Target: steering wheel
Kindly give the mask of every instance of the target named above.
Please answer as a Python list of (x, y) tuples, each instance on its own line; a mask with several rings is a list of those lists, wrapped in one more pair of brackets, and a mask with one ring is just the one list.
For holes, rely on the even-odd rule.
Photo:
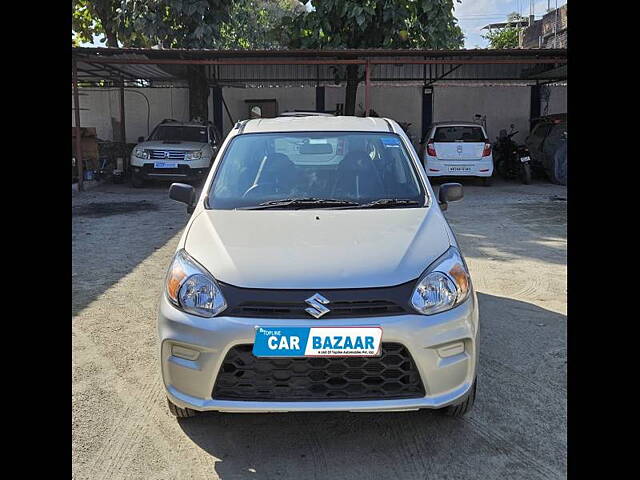
[(241, 198), (245, 198), (256, 195), (256, 191), (264, 190), (265, 187), (272, 187), (272, 190), (276, 191), (275, 190), (276, 185), (272, 182), (267, 182), (259, 184), (255, 184), (250, 187), (245, 192)]

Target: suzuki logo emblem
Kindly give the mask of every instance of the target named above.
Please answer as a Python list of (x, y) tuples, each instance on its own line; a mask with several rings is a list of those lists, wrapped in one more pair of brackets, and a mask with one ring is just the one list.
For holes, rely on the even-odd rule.
[(330, 303), (327, 299), (318, 293), (316, 293), (312, 296), (304, 301), (311, 307), (305, 309), (305, 311), (314, 317), (319, 318), (324, 315), (331, 310), (323, 305)]
[(463, 149), (463, 147), (459, 145), (457, 147), (457, 151), (460, 155), (462, 153)]

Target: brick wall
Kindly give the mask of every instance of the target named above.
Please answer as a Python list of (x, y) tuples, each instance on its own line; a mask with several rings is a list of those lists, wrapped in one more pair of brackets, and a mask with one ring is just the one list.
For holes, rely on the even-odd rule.
[(557, 9), (545, 14), (541, 20), (535, 21), (533, 25), (524, 29), (520, 37), (519, 44), (520, 48), (567, 48), (568, 41), (567, 38), (568, 27), (567, 18), (567, 5), (565, 4)]

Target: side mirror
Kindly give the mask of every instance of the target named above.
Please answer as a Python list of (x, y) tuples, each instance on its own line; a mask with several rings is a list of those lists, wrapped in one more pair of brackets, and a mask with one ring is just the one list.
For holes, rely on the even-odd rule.
[(141, 136), (139, 136), (137, 140), (138, 143), (141, 143), (145, 141), (145, 137)]
[(438, 194), (439, 204), (442, 210), (446, 210), (449, 202), (461, 201), (464, 195), (463, 192), (463, 186), (459, 183), (445, 183), (440, 186)]
[(193, 186), (181, 183), (172, 183), (169, 190), (169, 197), (174, 200), (187, 204), (187, 212), (190, 213), (194, 212), (196, 200), (195, 189)]
[(512, 124), (510, 124), (510, 128), (513, 129), (515, 128), (515, 126), (512, 122)]

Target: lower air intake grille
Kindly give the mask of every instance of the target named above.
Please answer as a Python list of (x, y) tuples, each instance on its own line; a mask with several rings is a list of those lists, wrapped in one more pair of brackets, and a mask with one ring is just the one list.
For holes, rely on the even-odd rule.
[(257, 358), (252, 353), (253, 344), (236, 345), (228, 353), (220, 369), (212, 394), (213, 399), (255, 401), (310, 401), (395, 399), (424, 397), (425, 393), (416, 365), (407, 349), (399, 343), (383, 343), (381, 357)]

